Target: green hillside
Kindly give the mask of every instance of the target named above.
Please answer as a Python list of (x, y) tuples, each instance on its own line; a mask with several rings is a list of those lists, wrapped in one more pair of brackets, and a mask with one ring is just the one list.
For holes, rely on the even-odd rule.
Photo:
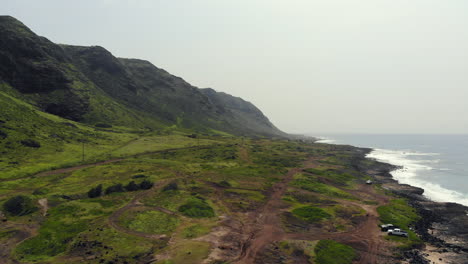
[[(278, 136), (285, 137), (286, 135), (271, 124), (265, 116), (255, 106), (240, 99), (220, 93), (207, 93), (191, 85), (180, 78), (172, 75), (144, 60), (115, 58), (109, 51), (97, 46), (87, 47), (54, 44), (45, 38), (36, 35), (24, 25), (12, 17), (0, 16), (0, 80), (12, 87), (15, 93), (9, 93), (16, 98), (34, 105), (43, 111), (68, 119), (92, 125), (103, 123), (110, 125), (142, 129), (159, 130), (169, 127), (207, 133), (216, 130), (236, 135), (257, 136)], [(217, 100), (223, 96), (223, 101)]]

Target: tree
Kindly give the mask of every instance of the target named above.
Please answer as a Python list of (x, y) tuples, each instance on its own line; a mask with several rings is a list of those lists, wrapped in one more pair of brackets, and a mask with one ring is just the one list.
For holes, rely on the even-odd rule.
[(178, 185), (177, 183), (173, 181), (173, 182), (170, 183), (165, 186), (164, 185), (163, 191), (179, 190), (178, 189)]
[(130, 191), (135, 191), (139, 190), (139, 186), (133, 181), (129, 182), (125, 187), (124, 186), (125, 190)]
[(116, 192), (123, 192), (125, 191), (122, 184), (120, 183), (118, 184), (117, 184), (107, 187), (105, 191), (105, 194), (108, 194)]
[(33, 212), (36, 208), (33, 204), (31, 199), (28, 197), (22, 195), (18, 195), (13, 197), (6, 201), (3, 205), (4, 210), (10, 214), (15, 216), (19, 216), (26, 215)]
[(94, 198), (98, 197), (102, 195), (102, 184), (99, 184), (97, 187), (93, 188), (88, 191), (88, 197), (90, 198)]
[(139, 185), (139, 188), (143, 190), (147, 190), (152, 188), (154, 184), (152, 184), (154, 183), (148, 180), (146, 180), (142, 181)]

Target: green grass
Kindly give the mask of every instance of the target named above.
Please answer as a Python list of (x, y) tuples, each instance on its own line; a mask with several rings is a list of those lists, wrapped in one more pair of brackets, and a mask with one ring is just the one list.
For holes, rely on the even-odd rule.
[(178, 211), (185, 215), (186, 216), (194, 218), (203, 218), (214, 217), (215, 213), (212, 207), (204, 200), (199, 198), (193, 197), (191, 197), (187, 202), (179, 207)]
[(211, 245), (206, 242), (186, 240), (181, 242), (174, 245), (171, 249), (170, 259), (158, 262), (156, 264), (196, 264), (201, 263), (203, 259), (207, 257), (209, 253)]
[(199, 237), (209, 233), (211, 229), (211, 228), (205, 225), (199, 224), (194, 224), (185, 228), (182, 232), (182, 236), (185, 238), (191, 239)]
[(324, 168), (325, 169), (318, 169), (311, 168), (303, 170), (306, 172), (309, 173), (316, 175), (319, 175), (330, 180), (331, 180), (331, 182), (336, 184), (345, 186), (349, 186), (351, 183), (355, 178), (355, 177), (349, 174), (340, 172), (336, 170)]
[(409, 226), (413, 224), (420, 219), (420, 216), (416, 213), (415, 209), (408, 205), (405, 199), (395, 199), (390, 201), (388, 205), (378, 207), (377, 212), (379, 213), (380, 221), (385, 224), (389, 224), (390, 223), (398, 226), (402, 229), (408, 232), (408, 238), (403, 237), (391, 236), (390, 235), (386, 237), (389, 240), (400, 242), (400, 247), (407, 249), (413, 247), (422, 243), (421, 239), (416, 235), (413, 231), (409, 230)]
[(415, 211), (415, 209), (408, 205), (405, 199), (395, 199), (390, 201), (388, 205), (378, 207), (377, 212), (379, 213), (380, 221), (385, 224), (390, 223), (397, 225), (403, 228), (408, 228), (408, 226), (415, 222), (420, 218)]
[(261, 202), (265, 200), (265, 197), (261, 192), (257, 191), (250, 190), (236, 189), (226, 189), (225, 192), (227, 193), (231, 193), (239, 195), (246, 198), (247, 199), (255, 201)]
[[(118, 257), (121, 258), (129, 263), (134, 263), (136, 259), (148, 254), (153, 254), (158, 251), (158, 249), (166, 246), (166, 242), (163, 240), (151, 240), (119, 232), (107, 226), (104, 223), (100, 223), (81, 233), (76, 237), (75, 242), (71, 247), (70, 254), (78, 255), (83, 257), (83, 260), (76, 263), (87, 263), (85, 252), (89, 251), (103, 259), (110, 261)], [(80, 249), (77, 245), (84, 242), (91, 244), (86, 249)], [(61, 264), (66, 262), (60, 260), (55, 262)]]
[[(331, 150), (327, 145), (311, 145), (283, 140), (247, 139), (242, 144), (240, 138), (223, 138), (203, 134), (199, 140), (188, 137), (175, 128), (165, 131), (151, 132), (123, 127), (113, 124), (112, 128), (103, 129), (72, 122), (37, 111), (33, 106), (14, 103), (24, 115), (24, 130), (20, 129), (21, 122), (0, 124), (0, 130), (8, 132), (8, 141), (0, 141), (0, 148), (7, 146), (5, 142), (11, 141), (12, 150), (5, 148), (7, 155), (0, 158), (0, 178), (16, 178), (43, 170), (79, 163), (81, 151), (80, 139), (84, 136), (89, 140), (86, 144), (87, 162), (115, 157), (125, 157), (122, 161), (49, 176), (27, 178), (0, 182), (0, 204), (16, 194), (30, 197), (35, 204), (38, 199), (47, 198), (50, 206), (49, 216), (43, 217), (37, 212), (28, 215), (8, 219), (8, 223), (18, 224), (18, 228), (30, 221), (39, 226), (39, 235), (21, 242), (14, 251), (14, 257), (21, 258), (21, 262), (61, 263), (88, 262), (85, 258), (90, 255), (97, 256), (95, 262), (104, 261), (134, 262), (162, 254), (166, 260), (159, 263), (200, 263), (210, 252), (210, 244), (196, 239), (209, 233), (221, 221), (216, 216), (237, 217), (257, 209), (266, 199), (272, 185), (282, 180), (290, 167), (298, 166), (309, 153), (318, 159), (329, 153), (336, 154), (337, 162), (347, 163), (340, 158), (349, 159), (350, 154), (340, 148)], [(317, 171), (307, 171), (295, 176), (287, 193), (283, 198), (288, 201), (292, 213), (287, 213), (288, 219), (300, 226), (292, 232), (307, 230), (312, 222), (324, 228), (345, 230), (353, 224), (354, 217), (363, 215), (359, 208), (341, 206), (338, 199), (354, 199), (343, 184), (351, 182), (353, 171), (345, 165), (339, 169), (330, 170), (324, 165)], [(147, 192), (134, 192), (114, 193), (91, 199), (85, 195), (90, 188), (102, 184), (103, 188), (120, 183), (124, 185), (133, 180), (138, 183), (145, 179), (155, 182), (155, 189)], [(167, 239), (153, 240), (118, 232), (109, 226), (109, 216), (131, 200), (140, 195), (139, 201), (144, 205), (126, 211), (119, 220), (121, 225), (133, 230), (150, 234), (168, 234)], [(295, 241), (281, 249), (290, 256), (301, 249), (309, 258), (313, 259), (315, 242), (299, 242)], [(17, 140), (31, 138), (41, 143), (41, 148), (31, 149), (16, 144)], [(11, 229), (0, 227), (0, 241), (17, 236)], [(154, 210), (148, 206), (159, 206), (188, 217), (177, 217)], [(162, 187), (172, 181), (177, 182), (178, 190), (162, 191)], [(206, 148), (184, 148), (196, 145), (198, 141)], [(34, 126), (45, 128), (34, 135)], [(3, 126), (11, 126), (15, 132), (9, 132)], [(168, 151), (154, 152), (171, 148), (183, 148)], [(223, 187), (213, 186), (223, 181)], [(16, 160), (20, 164), (9, 164)], [(137, 178), (132, 178), (136, 175), (145, 175)], [(69, 122), (74, 126), (62, 124)], [(334, 187), (325, 183), (332, 182)]]
[(352, 264), (354, 259), (356, 259), (358, 255), (352, 247), (342, 244), (332, 240), (320, 240), (315, 247), (314, 252), (315, 250), (315, 259), (317, 264)]
[(180, 135), (169, 135), (165, 136), (150, 136), (137, 139), (113, 151), (112, 154), (114, 156), (127, 156), (142, 153), (161, 150), (179, 148), (195, 146), (202, 146), (211, 145), (218, 142), (213, 140), (207, 139), (196, 139), (190, 138), (186, 136)]
[(125, 226), (132, 230), (145, 233), (152, 234), (170, 234), (176, 229), (180, 222), (178, 218), (159, 211), (144, 211), (144, 212), (133, 214), (135, 213), (131, 212), (132, 216), (128, 217), (123, 221)]
[(298, 217), (305, 220), (310, 223), (318, 222), (319, 221), (323, 219), (326, 219), (331, 217), (331, 215), (321, 208), (309, 206), (303, 206), (305, 207), (300, 207), (293, 210), (292, 211), (293, 214)]
[(350, 194), (340, 189), (330, 185), (319, 182), (318, 179), (313, 176), (301, 174), (294, 175), (294, 180), (290, 184), (293, 186), (309, 191), (324, 194), (328, 196), (336, 198), (351, 199), (357, 199)]
[(71, 241), (75, 238), (77, 234), (86, 230), (89, 224), (89, 222), (81, 218), (81, 216), (86, 215), (87, 208), (83, 208), (77, 204), (66, 204), (53, 208), (49, 212), (49, 218), (41, 226), (39, 230), (39, 234), (22, 242), (16, 247), (15, 252), (16, 257), (28, 261), (35, 261), (48, 259), (66, 251)]

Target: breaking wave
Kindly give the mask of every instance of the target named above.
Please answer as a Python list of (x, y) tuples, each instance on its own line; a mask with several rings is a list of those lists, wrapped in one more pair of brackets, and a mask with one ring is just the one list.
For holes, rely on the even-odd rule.
[(379, 161), (402, 167), (391, 172), (392, 176), (401, 183), (419, 187), (424, 189), (424, 195), (431, 200), (439, 202), (453, 202), (468, 206), (468, 194), (463, 194), (463, 193), (445, 188), (438, 184), (427, 181), (418, 176), (423, 175), (425, 171), (435, 170), (439, 170), (443, 171), (450, 170), (449, 168), (435, 168), (435, 164), (439, 163), (440, 159), (413, 159), (410, 157), (421, 156), (429, 156), (434, 157), (440, 155), (437, 153), (423, 153), (407, 151), (399, 151), (375, 148), (372, 152), (367, 155), (368, 158), (372, 158)]

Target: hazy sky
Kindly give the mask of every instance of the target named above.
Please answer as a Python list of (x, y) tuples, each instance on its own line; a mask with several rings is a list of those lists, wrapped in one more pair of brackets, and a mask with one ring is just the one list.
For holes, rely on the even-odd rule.
[(281, 129), (290, 132), (311, 132), (318, 135), (334, 132), (399, 133), (468, 133), (468, 1), (464, 0), (201, 0), (85, 0), (75, 1), (53, 0), (1, 0), (0, 12), (19, 18), (35, 32), (59, 43), (103, 46), (117, 56), (146, 59), (199, 87), (209, 87), (241, 97), (255, 104)]

